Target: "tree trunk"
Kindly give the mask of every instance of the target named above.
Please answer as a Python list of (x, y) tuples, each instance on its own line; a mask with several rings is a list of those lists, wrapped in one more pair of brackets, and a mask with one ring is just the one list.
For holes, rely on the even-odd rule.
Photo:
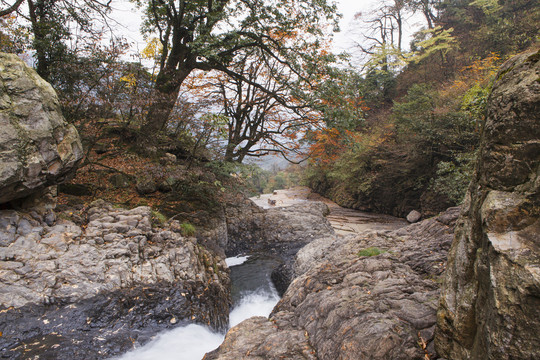
[(227, 162), (232, 162), (235, 160), (234, 157), (235, 156), (234, 149), (236, 148), (237, 144), (236, 144), (229, 142), (226, 147), (224, 158), (224, 161)]
[(43, 1), (35, 1), (29, 0), (28, 3), (32, 32), (34, 36), (33, 42), (33, 46), (36, 52), (37, 63), (36, 66), (36, 71), (41, 77), (47, 81), (49, 81), (50, 74), (49, 69), (49, 62), (47, 56), (47, 47), (51, 45), (49, 41), (46, 38), (47, 34), (46, 19), (47, 15), (44, 3)]
[(168, 123), (170, 116), (174, 109), (177, 100), (181, 85), (192, 69), (186, 70), (180, 71), (170, 71), (164, 70), (159, 73), (157, 77), (156, 82), (151, 99), (151, 103), (145, 122), (141, 127), (141, 132), (150, 137), (165, 129)]
[(149, 136), (151, 136), (164, 129), (167, 124), (172, 111), (173, 111), (177, 98), (179, 90), (172, 91), (168, 93), (162, 92), (158, 89), (154, 89), (152, 98), (152, 102), (149, 108), (145, 123), (141, 126), (141, 131)]

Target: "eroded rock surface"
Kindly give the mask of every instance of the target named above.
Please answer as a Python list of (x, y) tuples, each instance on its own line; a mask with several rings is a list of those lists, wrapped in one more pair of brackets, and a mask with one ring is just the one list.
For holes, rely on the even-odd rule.
[(540, 359), (540, 120), (540, 52), (520, 54), (503, 65), (489, 100), (487, 118), (483, 135), (475, 178), (470, 187), (456, 230), (455, 238), (449, 255), (445, 286), (442, 295), (438, 321), (437, 348), (441, 355), (451, 359)]
[(284, 293), (291, 281), (294, 273), (293, 269), (294, 257), (303, 246), (317, 239), (334, 235), (334, 231), (330, 223), (325, 217), (329, 212), (328, 206), (321, 202), (307, 202), (291, 206), (271, 208), (264, 210), (254, 205), (250, 200), (239, 207), (232, 207), (227, 210), (227, 220), (226, 224), (228, 237), (224, 243), (227, 255), (232, 256), (243, 253), (264, 252), (275, 256), (282, 260), (282, 264), (272, 272), (272, 279), (280, 295)]
[(27, 196), (43, 188), (60, 182), (72, 174), (83, 155), (81, 142), (73, 125), (68, 125), (62, 116), (58, 99), (52, 87), (15, 55), (0, 53), (0, 196), (0, 204)]
[(299, 248), (317, 238), (334, 234), (334, 230), (325, 217), (329, 212), (328, 206), (321, 202), (308, 202), (287, 207), (278, 207), (265, 210), (259, 208), (249, 201), (242, 208), (227, 208), (227, 226), (229, 235), (225, 245), (227, 253), (233, 255), (248, 251), (266, 250), (272, 251), (278, 249), (282, 254), (286, 248), (292, 249), (294, 257)]
[(36, 354), (46, 358), (54, 358), (60, 354), (74, 353), (80, 359), (104, 358), (131, 349), (134, 344), (145, 342), (158, 331), (184, 321), (191, 321), (210, 325), (215, 328), (223, 328), (227, 325), (230, 297), (228, 270), (223, 258), (214, 256), (192, 238), (184, 237), (174, 230), (180, 227), (161, 228), (152, 226), (150, 207), (140, 207), (130, 210), (115, 208), (101, 200), (84, 212), (81, 226), (59, 215), (56, 222), (50, 226), (35, 214), (5, 210), (0, 212), (0, 326), (0, 348), (7, 358), (18, 358)]
[(453, 236), (453, 226), (460, 210), (453, 208), (440, 216), (394, 231), (373, 232), (365, 235), (343, 236), (330, 235), (315, 239), (297, 253), (294, 271), (296, 276), (268, 320), (261, 318), (247, 320), (230, 330), (222, 346), (206, 356), (206, 360), (219, 359), (277, 359), (281, 357), (289, 359), (424, 359), (427, 353), (434, 359), (433, 338), (439, 294), (439, 278), (444, 269), (445, 258)]

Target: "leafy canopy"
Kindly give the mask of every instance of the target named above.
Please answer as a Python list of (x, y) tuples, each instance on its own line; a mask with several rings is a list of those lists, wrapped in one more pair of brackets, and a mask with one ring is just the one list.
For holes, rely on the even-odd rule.
[(213, 69), (231, 73), (230, 66), (236, 54), (246, 48), (260, 48), (265, 58), (274, 58), (287, 64), (301, 77), (305, 76), (306, 66), (314, 52), (320, 45), (320, 40), (331, 25), (337, 29), (336, 5), (325, 0), (182, 0), (176, 2), (160, 0), (134, 0), (140, 7), (145, 9), (145, 20), (142, 30), (144, 35), (151, 37), (157, 34), (162, 46), (159, 59), (160, 69), (177, 74), (177, 79), (171, 79), (171, 86), (178, 87), (192, 69), (209, 70)]

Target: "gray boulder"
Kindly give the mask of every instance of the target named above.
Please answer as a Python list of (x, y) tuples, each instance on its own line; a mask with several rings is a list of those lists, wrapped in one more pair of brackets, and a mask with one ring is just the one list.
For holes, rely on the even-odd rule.
[(77, 132), (74, 127), (66, 122), (61, 113), (58, 99), (52, 87), (15, 55), (0, 53), (0, 142), (0, 204), (25, 197), (45, 187), (59, 183), (72, 175), (83, 155), (81, 143)]
[(540, 251), (540, 124), (538, 116), (540, 112), (540, 51), (518, 55), (503, 65), (489, 100), (486, 120), (475, 177), (472, 182), (456, 228), (455, 236), (448, 258), (448, 267), (438, 313), (437, 349), (441, 356), (452, 359), (540, 359)]
[(152, 225), (152, 210), (148, 207), (140, 207), (128, 210), (116, 208), (99, 199), (79, 215), (85, 219), (83, 226), (69, 220), (71, 211), (58, 214), (58, 218), (52, 227), (32, 213), (10, 210), (0, 210), (0, 327), (2, 334), (0, 341), (1, 357), (10, 359), (29, 358), (65, 359), (67, 354), (76, 359), (106, 359), (127, 351), (137, 345), (146, 343), (157, 333), (181, 323), (193, 322), (206, 324), (220, 330), (227, 326), (230, 303), (229, 271), (223, 258), (210, 252), (193, 238), (185, 238), (178, 232), (180, 225), (159, 227)]
[(415, 223), (419, 221), (422, 215), (421, 214), (421, 213), (415, 210), (412, 210), (407, 216), (406, 218), (409, 223)]

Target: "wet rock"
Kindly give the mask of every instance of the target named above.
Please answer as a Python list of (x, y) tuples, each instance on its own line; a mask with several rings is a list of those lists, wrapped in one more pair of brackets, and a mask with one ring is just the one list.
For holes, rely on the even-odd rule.
[(271, 279), (279, 295), (283, 296), (289, 285), (292, 281), (294, 276), (294, 272), (292, 268), (289, 264), (282, 264), (272, 271), (271, 275)]
[(61, 217), (50, 223), (24, 212), (0, 210), (0, 289), (0, 326), (3, 334), (0, 338), (0, 349), (9, 358), (27, 357), (34, 353), (47, 358), (58, 358), (59, 354), (77, 354), (76, 358), (106, 358), (133, 347), (132, 339), (142, 344), (158, 331), (172, 326), (171, 319), (176, 319), (176, 323), (197, 322), (221, 329), (227, 326), (230, 301), (230, 287), (227, 267), (223, 259), (209, 252), (192, 238), (187, 238), (167, 228), (152, 228), (151, 223), (151, 208), (141, 207), (129, 210), (115, 208), (103, 201), (95, 201), (84, 216), (89, 220), (83, 227)]
[(272, 254), (280, 258), (283, 264), (275, 269), (272, 274), (272, 278), (278, 290), (282, 294), (286, 289), (292, 279), (294, 258), (298, 251), (307, 244), (320, 238), (335, 234), (333, 228), (325, 217), (329, 212), (328, 206), (322, 202), (308, 202), (287, 207), (279, 207), (263, 210), (249, 201), (240, 206), (227, 208), (226, 218), (227, 236), (223, 245), (228, 256), (234, 256), (240, 254), (261, 251)]
[[(252, 359), (270, 358), (313, 359), (412, 359), (437, 358), (433, 350), (433, 337), (439, 293), (439, 280), (444, 269), (445, 259), (453, 237), (453, 228), (435, 217), (395, 231), (372, 232), (361, 235), (341, 236), (329, 235), (310, 242), (298, 252), (294, 266), (295, 277), (270, 317), (270, 322), (260, 319), (247, 320), (231, 330), (221, 347), (207, 355), (207, 359), (231, 359), (235, 358)], [(441, 215), (449, 224), (459, 216), (454, 209)], [(290, 342), (297, 333), (304, 336), (295, 339), (295, 345)]]
[(72, 176), (83, 155), (81, 142), (75, 128), (64, 120), (56, 94), (50, 85), (38, 76), (36, 72), (15, 55), (0, 53), (0, 129), (0, 198), (0, 204), (25, 197), (43, 188), (59, 183)]
[(487, 116), (482, 137), (476, 175), (469, 188), (460, 218), (457, 223), (455, 236), (449, 256), (444, 289), (441, 297), (436, 338), (437, 351), (443, 356), (452, 359), (540, 359), (540, 302), (540, 255), (539, 251), (540, 217), (540, 123), (537, 118), (540, 111), (540, 51), (518, 55), (504, 64), (499, 73), (487, 106)]
[[(306, 360), (317, 359), (315, 352), (311, 346), (304, 332), (299, 329), (291, 329), (283, 330), (264, 317), (252, 317), (233, 328), (228, 332), (222, 345), (214, 351), (205, 355), (204, 360), (268, 359), (299, 359)], [(245, 333), (256, 333), (258, 337), (246, 337)]]
[[(134, 345), (141, 345), (150, 341), (157, 333), (181, 324), (187, 320), (204, 324), (216, 320), (214, 296), (223, 296), (220, 287), (200, 281), (191, 281), (178, 284), (164, 282), (101, 293), (73, 304), (67, 304), (51, 297), (44, 298), (44, 305), (30, 304), (11, 310), (4, 309), (0, 314), (0, 326), (3, 332), (0, 342), (2, 358), (13, 359), (43, 358), (48, 359), (65, 359), (67, 354), (69, 359), (107, 359), (133, 349)], [(227, 314), (227, 308), (216, 309)], [(220, 321), (227, 320), (221, 317)]]
[(335, 233), (325, 216), (329, 213), (328, 206), (321, 202), (309, 202), (288, 207), (280, 207), (263, 210), (250, 202), (239, 208), (227, 208), (227, 231), (229, 235), (225, 246), (227, 254), (232, 256), (244, 252), (265, 250), (282, 253), (291, 252), (293, 257), (300, 247), (318, 238)]

